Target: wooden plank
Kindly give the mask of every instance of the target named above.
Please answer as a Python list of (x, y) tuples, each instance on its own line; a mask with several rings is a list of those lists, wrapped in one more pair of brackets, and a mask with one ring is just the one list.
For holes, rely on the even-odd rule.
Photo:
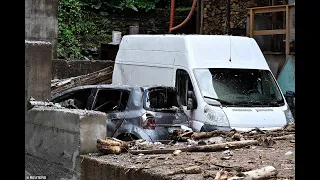
[(58, 82), (51, 83), (51, 95), (55, 95), (55, 94), (74, 87), (79, 86), (88, 85), (99, 84), (103, 82), (111, 82), (110, 79), (112, 79), (113, 67), (114, 66), (109, 66), (109, 67), (102, 69), (92, 73), (75, 77), (68, 78)]
[(286, 6), (286, 34), (285, 49), (286, 54), (287, 56), (290, 52), (290, 10), (288, 6)]
[(282, 34), (286, 34), (286, 30), (284, 29), (278, 29), (276, 30), (260, 30), (254, 31), (254, 35), (269, 35)]
[(250, 31), (249, 31), (251, 39), (254, 35), (254, 10), (252, 9), (250, 9), (250, 26), (249, 24)]
[(201, 0), (201, 12), (200, 10), (201, 14), (200, 17), (201, 15), (200, 20), (201, 18), (200, 23), (200, 34), (203, 34), (203, 19), (204, 13), (203, 15), (204, 5), (204, 0)]
[(201, 11), (200, 6), (200, 1), (197, 1), (197, 5), (196, 16), (196, 34), (200, 34), (200, 17), (201, 19), (200, 14)]
[(262, 13), (277, 12), (286, 11), (286, 8), (289, 7), (291, 9), (295, 8), (295, 5), (278, 5), (276, 6), (269, 6), (257, 7), (253, 8), (248, 8), (249, 12), (252, 9), (253, 9), (255, 13)]

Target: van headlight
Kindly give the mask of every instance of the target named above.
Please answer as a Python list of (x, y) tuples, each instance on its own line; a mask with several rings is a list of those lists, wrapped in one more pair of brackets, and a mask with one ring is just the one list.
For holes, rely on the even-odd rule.
[(288, 105), (287, 104), (287, 108), (288, 109), (284, 110), (284, 115), (285, 113), (286, 120), (288, 124), (293, 124), (294, 123), (294, 119), (290, 109)]
[(210, 121), (208, 122), (210, 125), (221, 126), (230, 126), (229, 122), (227, 118), (227, 117), (224, 112), (220, 107), (210, 106), (206, 105), (204, 109), (204, 113), (207, 118)]

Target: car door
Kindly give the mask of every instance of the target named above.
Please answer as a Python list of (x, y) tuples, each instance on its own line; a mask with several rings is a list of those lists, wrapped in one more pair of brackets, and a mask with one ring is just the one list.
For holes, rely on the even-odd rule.
[(86, 88), (80, 87), (79, 88), (75, 88), (65, 91), (60, 94), (57, 95), (53, 98), (52, 98), (51, 102), (55, 103), (59, 103), (62, 107), (64, 107), (72, 109), (90, 109), (92, 102), (91, 100), (90, 102), (90, 97), (94, 95), (91, 93), (93, 93), (95, 88), (91, 87)]
[(92, 110), (98, 111), (106, 113), (107, 117), (107, 136), (109, 137), (113, 137), (113, 136), (120, 127), (122, 124), (124, 120), (124, 111), (125, 111), (129, 95), (129, 93), (125, 93), (126, 91), (121, 89), (111, 88), (98, 88), (95, 96), (92, 108)]

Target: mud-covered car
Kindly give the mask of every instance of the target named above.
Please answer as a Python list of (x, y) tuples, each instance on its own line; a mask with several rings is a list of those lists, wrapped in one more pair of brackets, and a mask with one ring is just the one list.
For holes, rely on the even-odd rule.
[(164, 142), (169, 141), (169, 135), (174, 129), (187, 128), (188, 124), (188, 118), (184, 112), (175, 88), (160, 86), (146, 87), (119, 85), (102, 84), (100, 85), (90, 85), (77, 87), (67, 90), (52, 97), (51, 102), (58, 103), (62, 106), (67, 108), (92, 110), (104, 112), (107, 114), (107, 136), (127, 141), (135, 139), (144, 139), (148, 141), (155, 142), (155, 141)]

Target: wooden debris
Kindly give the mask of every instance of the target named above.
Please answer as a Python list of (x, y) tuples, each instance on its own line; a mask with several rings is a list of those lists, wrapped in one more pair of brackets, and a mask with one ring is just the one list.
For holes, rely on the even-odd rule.
[(277, 175), (278, 173), (278, 171), (272, 166), (268, 166), (258, 169), (246, 172), (240, 173), (241, 176), (245, 178), (242, 180), (259, 180), (271, 178)]
[(202, 172), (202, 170), (200, 166), (190, 166), (192, 167), (188, 167), (183, 169), (184, 171), (184, 173), (189, 174), (198, 174)]
[(216, 180), (226, 180), (230, 178), (231, 176), (232, 178), (232, 174), (226, 171), (218, 171), (216, 174), (215, 178), (213, 179)]
[[(250, 145), (254, 145), (258, 144), (258, 141), (256, 140), (246, 140), (244, 141), (238, 141), (228, 142), (217, 144), (206, 145), (200, 146), (194, 146), (182, 148), (179, 149), (183, 152), (211, 152), (223, 150), (228, 149), (234, 149), (244, 147)], [(130, 150), (128, 151), (132, 154), (137, 154), (141, 153), (146, 154), (165, 154), (172, 153), (176, 150), (174, 149), (170, 149), (172, 150), (166, 149), (158, 149), (154, 150)]]
[(226, 135), (226, 132), (225, 132), (221, 130), (213, 130), (215, 131), (207, 132), (195, 132), (191, 135), (191, 139), (196, 140), (202, 139), (203, 138), (207, 138), (220, 135)]
[(263, 146), (264, 147), (269, 147), (273, 146), (276, 142), (274, 141), (272, 137), (262, 137), (258, 139), (259, 145)]
[(233, 140), (240, 141), (243, 136), (243, 135), (240, 134), (240, 133), (236, 133), (231, 137)]
[(108, 67), (92, 73), (80, 76), (74, 77), (73, 77), (56, 82), (51, 83), (51, 93), (52, 95), (77, 86), (90, 85), (99, 84), (108, 82), (112, 79), (113, 67), (114, 66), (110, 66)]
[(289, 134), (291, 135), (287, 135), (276, 137), (274, 137), (273, 140), (294, 140), (295, 139), (295, 135), (293, 134)]
[(129, 148), (127, 143), (122, 141), (122, 142), (117, 141), (109, 139), (104, 140), (102, 139), (98, 139), (97, 142), (97, 146), (96, 144), (97, 149), (103, 153), (104, 154), (120, 154), (122, 152), (126, 152), (128, 149)]
[(211, 152), (223, 150), (228, 149), (234, 149), (244, 147), (250, 145), (254, 145), (258, 144), (258, 141), (254, 140), (246, 140), (242, 141), (238, 141), (228, 142), (216, 144), (207, 145), (199, 146), (188, 147), (180, 149), (181, 150), (184, 152)]

